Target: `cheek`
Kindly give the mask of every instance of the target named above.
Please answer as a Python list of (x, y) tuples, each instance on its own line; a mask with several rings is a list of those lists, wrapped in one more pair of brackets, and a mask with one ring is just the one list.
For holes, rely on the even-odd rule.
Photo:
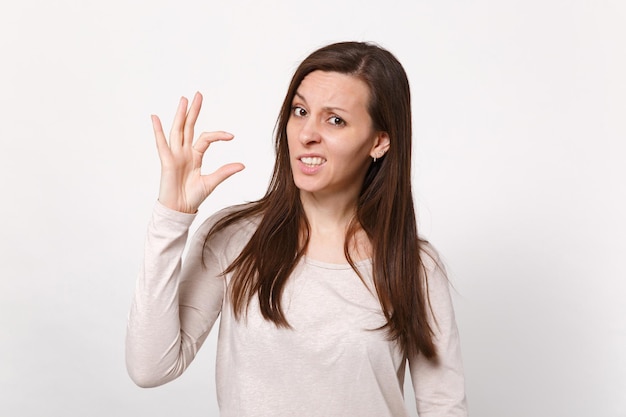
[(373, 137), (367, 136), (367, 132), (356, 132), (336, 141), (336, 148), (339, 153), (346, 157), (355, 159), (355, 160), (369, 157), (369, 154), (374, 143)]
[(294, 141), (297, 136), (296, 130), (294, 124), (290, 120), (287, 124), (286, 129), (287, 142), (290, 148), (292, 146), (292, 142)]

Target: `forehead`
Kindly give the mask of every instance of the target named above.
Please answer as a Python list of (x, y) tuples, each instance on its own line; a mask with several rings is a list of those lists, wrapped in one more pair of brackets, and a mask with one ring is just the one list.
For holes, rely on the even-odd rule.
[(368, 85), (360, 78), (353, 75), (336, 72), (329, 72), (316, 70), (310, 73), (303, 79), (296, 91), (296, 97), (299, 96), (307, 101), (310, 105), (318, 104), (329, 107), (336, 107), (349, 108), (360, 107), (367, 108), (370, 93)]

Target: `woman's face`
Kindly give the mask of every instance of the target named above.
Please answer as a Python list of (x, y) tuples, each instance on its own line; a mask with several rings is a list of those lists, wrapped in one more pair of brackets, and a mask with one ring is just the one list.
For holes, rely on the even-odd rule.
[(287, 124), (287, 135), (291, 166), (296, 186), (303, 192), (315, 193), (320, 196), (339, 193), (358, 196), (366, 171), (374, 156), (379, 157), (389, 148), (389, 139), (386, 133), (375, 131), (368, 111), (369, 97), (369, 89), (366, 83), (357, 77), (335, 72), (314, 71), (306, 76), (299, 86), (293, 99), (291, 114)]

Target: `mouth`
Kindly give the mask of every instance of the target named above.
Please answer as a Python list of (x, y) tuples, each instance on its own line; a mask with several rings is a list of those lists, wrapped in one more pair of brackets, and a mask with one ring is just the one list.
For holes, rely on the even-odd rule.
[(308, 167), (312, 167), (311, 168), (319, 166), (325, 163), (326, 161), (327, 160), (321, 157), (302, 157), (298, 159), (302, 162), (302, 163)]

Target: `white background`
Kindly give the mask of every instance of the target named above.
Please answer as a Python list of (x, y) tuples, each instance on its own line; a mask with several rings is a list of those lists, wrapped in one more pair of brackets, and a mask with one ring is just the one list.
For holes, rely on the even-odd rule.
[(272, 129), (290, 77), (297, 64), (316, 47), (338, 40), (372, 40), (391, 50), (406, 67), (412, 87), (415, 135), (414, 181), (421, 231), (441, 250), (450, 271), (462, 340), (471, 415), (487, 417), (626, 417), (626, 186), (626, 151), (626, 3), (620, 0), (334, 1), (134, 1), (4, 1), (0, 7), (0, 234), (0, 416), (217, 416), (214, 377), (215, 333), (210, 338), (187, 373), (167, 386), (146, 390), (135, 387), (126, 374), (123, 355), (126, 316), (142, 254), (143, 235), (157, 193), (159, 168), (148, 115), (158, 113), (168, 128), (179, 97), (201, 91), (206, 98), (198, 129), (232, 131), (237, 139), (211, 149), (205, 160), (207, 168), (238, 160), (248, 167), (217, 190), (201, 209), (201, 219), (223, 206), (259, 198), (266, 188), (273, 162)]

